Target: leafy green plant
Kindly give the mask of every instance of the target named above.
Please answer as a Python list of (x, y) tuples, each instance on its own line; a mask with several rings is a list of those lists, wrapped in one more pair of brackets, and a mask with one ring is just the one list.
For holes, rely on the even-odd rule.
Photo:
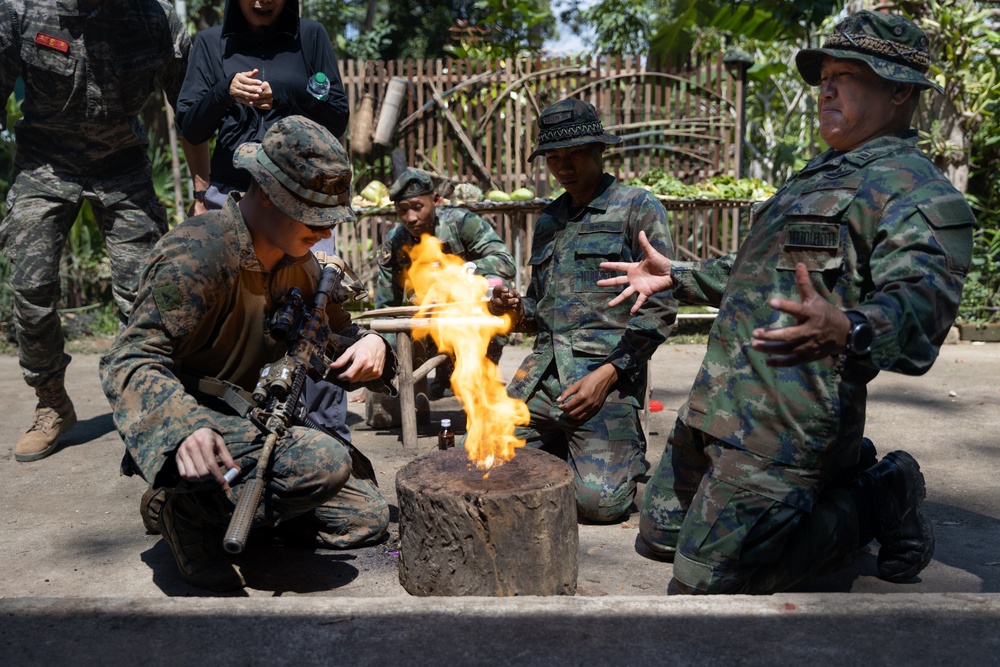
[(979, 325), (1000, 320), (1000, 229), (978, 229), (974, 238), (974, 251), (971, 270), (966, 279), (959, 312), (962, 321)]
[(741, 200), (765, 200), (775, 192), (774, 187), (756, 178), (747, 178), (737, 179), (729, 174), (711, 177), (692, 185), (686, 184), (657, 166), (643, 175), (631, 180), (628, 184), (643, 187), (662, 197), (676, 199), (718, 199)]

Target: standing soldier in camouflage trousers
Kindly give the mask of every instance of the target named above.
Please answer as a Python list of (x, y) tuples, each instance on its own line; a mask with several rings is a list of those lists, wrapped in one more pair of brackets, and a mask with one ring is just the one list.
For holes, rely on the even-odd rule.
[[(504, 283), (514, 280), (516, 269), (512, 255), (490, 224), (477, 214), (460, 207), (440, 208), (442, 198), (436, 192), (432, 176), (424, 170), (413, 168), (404, 171), (391, 186), (389, 194), (401, 223), (393, 227), (387, 234), (379, 254), (379, 268), (375, 296), (375, 308), (404, 306), (406, 272), (410, 264), (409, 251), (426, 233), (435, 237), (441, 242), (443, 252), (458, 256), (475, 265), (475, 273), (490, 279), (498, 279)], [(383, 428), (394, 423), (371, 423), (383, 415), (394, 417), (398, 409), (398, 399), (369, 395), (367, 412), (371, 426)], [(441, 398), (449, 387), (453, 364), (447, 362), (438, 367), (430, 391), (430, 398)], [(424, 339), (422, 352), (417, 355), (415, 366), (436, 353), (431, 339)], [(502, 338), (496, 337), (490, 344), (488, 355), (497, 364), (502, 352)], [(380, 402), (383, 409), (375, 410), (372, 402)]]
[(537, 333), (533, 354), (527, 357), (508, 386), (509, 395), (526, 400), (531, 414), (530, 426), (517, 428), (516, 436), (567, 460), (574, 469), (578, 513), (584, 520), (612, 522), (626, 513), (635, 495), (646, 443), (638, 415), (644, 401), (648, 359), (664, 340), (676, 317), (675, 302), (668, 296), (652, 299), (642, 313), (630, 315), (627, 306), (607, 307), (608, 289), (595, 285), (599, 277), (612, 274), (599, 268), (600, 261), (610, 258), (628, 262), (640, 259), (639, 234), (644, 232), (656, 249), (668, 256), (672, 250), (665, 209), (649, 191), (620, 184), (602, 169), (603, 149), (621, 140), (605, 132), (592, 104), (572, 98), (557, 103), (541, 112), (537, 145), (529, 160), (543, 154), (548, 169), (567, 192), (545, 209), (535, 225), (531, 258), (531, 280), (525, 298), (506, 288), (496, 287), (489, 308), (495, 314), (512, 313), (517, 331)]
[[(174, 555), (183, 578), (194, 585), (219, 591), (242, 587), (243, 579), (222, 549), (223, 535), (245, 480), (262, 473), (266, 463), (258, 460), (265, 437), (256, 426), (219, 399), (227, 387), (248, 398), (264, 365), (280, 359), (286, 352), (285, 340), (273, 338), (267, 327), (269, 315), (289, 288), (298, 287), (306, 303), (312, 302), (321, 268), (309, 248), (330, 234), (334, 224), (354, 222), (350, 201), (351, 168), (346, 153), (329, 131), (303, 116), (290, 116), (272, 125), (261, 144), (245, 143), (237, 151), (233, 162), (251, 173), (253, 181), (245, 196), (232, 193), (225, 208), (191, 218), (160, 239), (143, 273), (132, 319), (101, 361), (102, 382), (127, 449), (122, 471), (131, 474), (137, 470), (153, 488), (167, 488), (157, 527)], [(343, 548), (376, 542), (384, 536), (389, 520), (388, 506), (371, 477), (354, 468), (349, 448), (319, 430), (293, 425), (276, 443), (256, 524), (280, 526), (283, 536), (308, 540), (312, 546)], [(385, 339), (360, 329), (341, 306), (331, 300), (327, 308), (331, 331), (356, 341), (331, 365), (342, 380), (386, 390), (394, 372), (394, 357)], [(232, 489), (226, 484), (220, 466), (242, 470)]]
[(637, 311), (647, 296), (668, 288), (680, 301), (720, 307), (701, 370), (673, 430), (660, 463), (645, 490), (640, 517), (640, 536), (655, 553), (674, 561), (670, 590), (689, 593), (772, 593), (846, 565), (873, 537), (880, 542), (877, 564), (880, 578), (899, 583), (914, 578), (931, 560), (934, 542), (931, 524), (923, 513), (924, 479), (915, 460), (907, 452), (893, 452), (877, 462), (872, 444), (863, 438), (867, 384), (883, 369), (917, 376), (929, 370), (955, 318), (971, 256), (973, 216), (964, 199), (918, 148), (910, 124), (921, 90), (939, 87), (925, 77), (930, 61), (925, 33), (903, 17), (861, 11), (845, 19), (821, 48), (800, 51), (795, 62), (806, 83), (817, 86), (820, 133), (831, 149), (817, 157), (756, 210), (749, 236), (737, 254), (698, 263), (669, 261), (650, 251), (641, 263), (604, 265), (628, 273), (600, 284), (630, 284), (612, 304), (638, 292)]
[[(59, 264), (66, 238), (84, 200), (89, 201), (106, 244), (111, 266), (112, 290), (123, 323), (127, 320), (136, 292), (138, 275), (151, 247), (167, 229), (166, 213), (153, 189), (146, 133), (137, 115), (152, 94), (164, 91), (174, 105), (186, 70), (191, 40), (170, 4), (153, 0), (130, 2), (91, 0), (69, 3), (58, 0), (0, 0), (0, 100), (7, 100), (19, 75), (24, 81), (23, 117), (16, 125), (15, 179), (7, 197), (8, 215), (0, 227), (0, 246), (10, 263), (14, 302), (14, 316), (22, 373), (39, 398), (32, 425), (16, 444), (15, 459), (34, 462), (54, 452), (60, 435), (72, 429), (77, 417), (64, 387), (64, 374), (71, 357), (64, 352), (64, 337), (56, 307), (60, 294)], [(0, 129), (7, 118), (0, 113)]]

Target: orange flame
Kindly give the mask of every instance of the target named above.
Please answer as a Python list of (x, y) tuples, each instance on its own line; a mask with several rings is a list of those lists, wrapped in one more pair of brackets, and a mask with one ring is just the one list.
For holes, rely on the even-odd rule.
[(421, 306), (416, 318), (429, 317), (427, 328), (414, 329), (414, 336), (431, 335), (439, 350), (455, 357), (455, 367), (451, 380), (452, 390), (463, 403), (467, 418), (468, 431), (465, 444), (469, 459), (482, 470), (514, 458), (516, 448), (524, 446), (525, 441), (514, 437), (514, 426), (528, 424), (530, 416), (525, 402), (509, 397), (499, 375), (497, 367), (486, 355), (489, 342), (494, 335), (507, 333), (513, 325), (508, 315), (498, 317), (490, 314), (483, 299), (488, 287), (486, 278), (468, 273), (461, 257), (443, 253), (439, 239), (423, 234), (421, 241), (409, 251), (411, 262), (407, 277), (415, 293), (415, 302)]

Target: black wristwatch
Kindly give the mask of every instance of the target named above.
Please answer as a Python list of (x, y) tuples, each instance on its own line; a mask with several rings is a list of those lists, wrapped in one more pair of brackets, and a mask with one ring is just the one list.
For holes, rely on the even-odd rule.
[(849, 319), (851, 323), (846, 342), (846, 352), (851, 355), (857, 357), (862, 357), (870, 354), (875, 335), (873, 328), (865, 316), (860, 313), (853, 311), (846, 311), (845, 314)]
[(194, 190), (193, 197), (195, 200), (204, 201), (206, 197), (207, 190)]

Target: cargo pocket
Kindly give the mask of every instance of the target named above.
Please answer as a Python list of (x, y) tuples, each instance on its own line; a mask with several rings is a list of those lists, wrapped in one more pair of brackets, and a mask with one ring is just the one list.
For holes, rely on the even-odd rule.
[(956, 193), (916, 204), (917, 208), (930, 225), (936, 241), (946, 251), (950, 271), (964, 275), (969, 269), (971, 264), (972, 242), (972, 228), (975, 221), (965, 200), (960, 194)]
[(606, 357), (613, 346), (607, 338), (612, 337), (617, 338), (621, 335), (616, 335), (606, 330), (576, 330), (571, 333), (571, 341), (573, 357)]
[(531, 270), (531, 277), (538, 282), (540, 295), (546, 293), (548, 288), (548, 279), (550, 272), (547, 270), (554, 251), (555, 241), (554, 235), (546, 240), (539, 240), (537, 247), (533, 248), (528, 263)]
[(135, 17), (126, 17), (119, 25), (114, 47), (115, 55), (113, 60), (118, 92), (122, 111), (128, 116), (134, 116), (139, 113), (152, 92), (157, 88), (156, 77), (164, 62), (164, 50), (172, 54), (173, 49), (159, 41), (157, 35), (151, 34), (149, 29)]

